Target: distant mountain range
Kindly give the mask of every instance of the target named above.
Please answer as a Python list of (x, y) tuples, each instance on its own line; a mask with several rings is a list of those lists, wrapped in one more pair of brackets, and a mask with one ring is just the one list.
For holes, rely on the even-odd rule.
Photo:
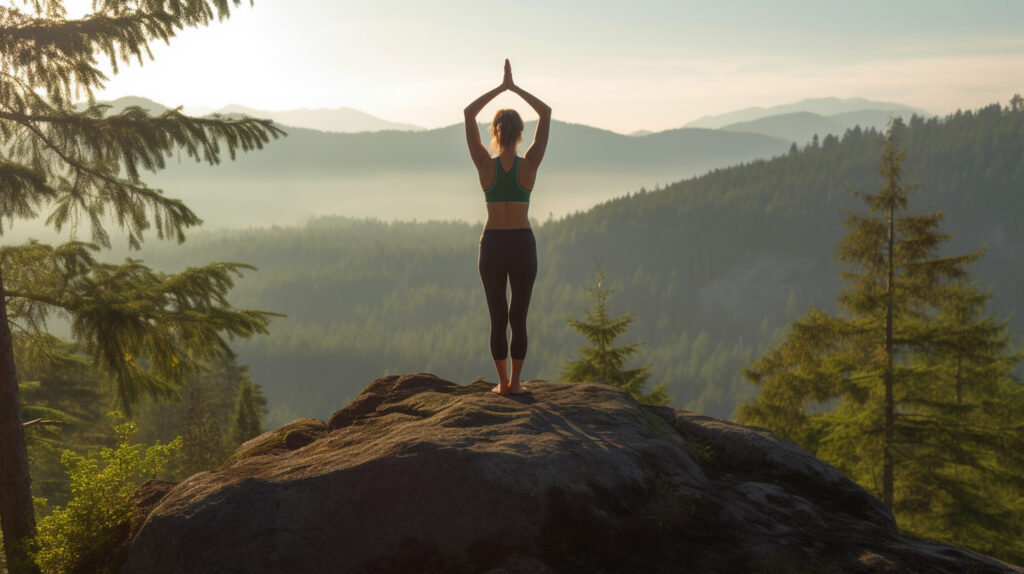
[[(233, 104), (211, 112), (224, 115), (245, 116), (270, 119), (283, 126), (306, 128), (326, 132), (355, 133), (395, 130), (404, 131), (422, 131), (423, 127), (410, 124), (388, 121), (349, 107), (333, 109), (303, 109), (276, 111), (270, 110), (260, 110)], [(140, 107), (152, 114), (160, 114), (169, 107), (141, 97), (129, 96), (101, 103), (111, 105), (110, 113), (117, 113), (130, 106)]]
[[(846, 129), (859, 125), (863, 128), (883, 129), (891, 116), (898, 115), (906, 119), (915, 114), (924, 117), (933, 117), (928, 112), (898, 103), (874, 101), (862, 98), (829, 98), (804, 99), (795, 103), (770, 107), (753, 107), (717, 115), (706, 116), (685, 124), (684, 128), (724, 129), (728, 131), (758, 133), (787, 140), (802, 142), (815, 133), (822, 137), (830, 132), (839, 135)], [(297, 127), (329, 132), (351, 133), (394, 130), (401, 131), (426, 131), (424, 127), (382, 119), (349, 107), (330, 109), (262, 110), (233, 104), (210, 112), (226, 115), (242, 115), (271, 119), (284, 126)], [(153, 113), (160, 113), (168, 107), (144, 98), (129, 96), (107, 102), (115, 113), (129, 106), (139, 106)], [(659, 133), (649, 130), (637, 130), (627, 135), (641, 137)]]
[(222, 114), (241, 114), (253, 117), (268, 118), (282, 125), (313, 129), (321, 131), (349, 133), (383, 131), (387, 130), (420, 131), (424, 127), (408, 124), (388, 121), (349, 107), (333, 109), (302, 109), (278, 111), (259, 110), (237, 105), (230, 105), (214, 112)]
[[(853, 114), (853, 117), (862, 112), (898, 113), (902, 116), (909, 116), (915, 113), (926, 118), (934, 115), (922, 110), (897, 103), (873, 101), (862, 98), (845, 98), (826, 97), (820, 98), (804, 99), (799, 102), (765, 108), (761, 107), (752, 107), (717, 115), (704, 116), (683, 126), (717, 129), (743, 122), (749, 122), (763, 118), (799, 112), (809, 112), (820, 116), (831, 117), (843, 114)], [(868, 113), (864, 118), (874, 118), (873, 113)]]
[(847, 130), (858, 126), (863, 129), (873, 128), (879, 131), (885, 130), (891, 118), (899, 116), (906, 122), (914, 114), (925, 117), (922, 112), (910, 111), (871, 109), (865, 109), (826, 116), (807, 111), (794, 112), (772, 115), (749, 121), (733, 123), (717, 129), (725, 131), (755, 133), (779, 138), (800, 144), (808, 142), (816, 135), (821, 139), (829, 134), (840, 136)]
[[(129, 107), (138, 107), (143, 109), (152, 115), (160, 114), (167, 110), (169, 107), (145, 98), (134, 96), (128, 96), (113, 100), (96, 102), (110, 107), (106, 114), (112, 114), (119, 113)], [(84, 102), (75, 103), (75, 108), (80, 110), (85, 108)]]
[[(252, 225), (295, 224), (309, 217), (334, 214), (387, 220), (460, 219), (474, 222), (484, 216), (480, 184), (467, 152), (463, 125), (414, 132), (392, 131), (353, 133), (332, 133), (286, 126), (288, 136), (270, 143), (263, 150), (240, 155), (213, 168), (185, 160), (169, 164), (166, 170), (151, 178), (152, 183), (196, 209), (207, 222), (216, 226), (245, 227)], [(533, 194), (532, 210), (540, 217), (565, 215), (627, 193), (694, 176), (717, 168), (784, 154), (790, 142), (765, 135), (701, 129), (681, 129), (634, 137), (581, 125), (553, 121), (543, 171)], [(532, 142), (535, 122), (526, 125), (525, 142)], [(484, 143), (488, 141), (483, 123), (479, 125)]]
[[(184, 201), (213, 227), (247, 227), (252, 225), (295, 224), (311, 217), (333, 214), (384, 219), (460, 219), (474, 222), (484, 215), (480, 186), (466, 150), (464, 129), (461, 124), (419, 131), (386, 130), (343, 133), (283, 125), (289, 136), (271, 142), (264, 148), (212, 167), (175, 156), (163, 172), (147, 177), (151, 184)], [(612, 198), (723, 167), (784, 154), (790, 142), (766, 135), (702, 129), (675, 129), (635, 137), (582, 125), (554, 121), (543, 173), (534, 194), (534, 212), (541, 217), (566, 215)], [(165, 107), (142, 98), (123, 98), (110, 103), (114, 112), (132, 104), (158, 114)], [(263, 111), (236, 107), (220, 110), (227, 113), (267, 116)], [(529, 122), (523, 140), (531, 143), (537, 123)], [(479, 125), (483, 142), (487, 143), (486, 124)]]
[[(716, 116), (708, 116), (687, 124), (685, 128), (706, 128), (765, 135), (800, 144), (808, 143), (816, 134), (822, 139), (829, 134), (840, 136), (847, 130), (859, 125), (863, 129), (884, 130), (891, 117), (900, 115), (905, 121), (915, 114), (924, 117), (931, 117), (927, 112), (897, 103), (871, 101), (863, 98), (820, 98), (767, 108), (750, 108)], [(322, 131), (347, 133), (390, 130), (409, 131), (423, 131), (422, 127), (387, 121), (351, 108), (278, 111), (259, 110), (236, 105), (231, 105), (216, 111), (222, 114), (239, 114), (272, 119), (281, 125), (307, 128)], [(640, 130), (627, 134), (634, 137), (646, 137), (660, 132)]]
[[(213, 227), (248, 227), (252, 225), (294, 224), (315, 216), (338, 215), (396, 220), (453, 219), (477, 221), (483, 214), (476, 195), (480, 186), (466, 152), (462, 125), (412, 131), (413, 126), (388, 122), (351, 109), (272, 112), (231, 105), (218, 111), (225, 114), (272, 118), (283, 126), (289, 136), (272, 142), (263, 149), (213, 167), (174, 157), (166, 170), (148, 178), (151, 184), (184, 201)], [(842, 135), (851, 124), (884, 127), (890, 113), (910, 113), (910, 107), (858, 99), (840, 100), (828, 98), (773, 108), (744, 110), (720, 116), (713, 123), (745, 117), (749, 119), (721, 124), (721, 129), (691, 127), (626, 135), (583, 125), (554, 121), (544, 169), (534, 197), (533, 213), (541, 217), (567, 215), (609, 199), (730, 166), (785, 154), (793, 141), (802, 144), (817, 133), (822, 140), (827, 133)], [(131, 97), (110, 101), (113, 113), (134, 105), (157, 114), (167, 108), (144, 98)], [(532, 139), (536, 124), (528, 122), (521, 154)], [(480, 125), (482, 140), (488, 142), (485, 123)], [(791, 111), (802, 105), (811, 109)]]

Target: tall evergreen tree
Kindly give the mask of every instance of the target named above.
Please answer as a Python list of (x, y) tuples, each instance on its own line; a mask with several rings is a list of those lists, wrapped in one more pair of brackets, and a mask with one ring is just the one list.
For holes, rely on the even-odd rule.
[(238, 445), (262, 433), (261, 421), (262, 417), (262, 407), (259, 403), (254, 393), (253, 383), (247, 379), (241, 385), (237, 399), (234, 418), (229, 438), (232, 445)]
[(225, 454), (222, 433), (215, 417), (210, 417), (203, 386), (196, 381), (192, 381), (187, 386), (188, 407), (185, 428), (182, 434), (182, 470), (185, 476), (212, 469), (223, 461)]
[(1020, 468), (1019, 448), (1002, 463), (998, 451), (1022, 441), (1021, 424), (1007, 416), (1008, 403), (1020, 405), (1020, 388), (1009, 380), (1009, 372), (1022, 355), (1009, 353), (1005, 325), (979, 316), (989, 295), (975, 289), (964, 267), (981, 256), (981, 251), (959, 256), (940, 256), (939, 247), (951, 237), (937, 231), (943, 214), (908, 214), (908, 186), (903, 181), (904, 152), (897, 143), (902, 124), (896, 119), (887, 132), (880, 173), (884, 183), (877, 194), (859, 194), (870, 208), (866, 215), (851, 213), (845, 219), (849, 232), (840, 243), (837, 259), (851, 267), (840, 275), (846, 283), (837, 300), (846, 314), (834, 317), (814, 308), (793, 324), (786, 340), (753, 363), (745, 376), (763, 388), (758, 399), (739, 408), (740, 422), (768, 427), (809, 449), (879, 495), (904, 527), (920, 534), (941, 512), (952, 531), (945, 538), (1014, 557), (1020, 548), (989, 546), (999, 529), (1013, 528), (1004, 508), (981, 502), (994, 481), (1014, 489), (1014, 467)]
[(628, 391), (635, 399), (646, 404), (663, 405), (671, 401), (665, 389), (667, 383), (659, 384), (649, 395), (642, 392), (650, 375), (650, 366), (646, 365), (635, 369), (623, 369), (624, 365), (638, 350), (642, 343), (635, 343), (614, 347), (614, 341), (628, 330), (635, 317), (629, 314), (614, 318), (610, 316), (607, 307), (607, 300), (613, 289), (604, 287), (605, 270), (598, 269), (596, 286), (586, 289), (595, 299), (595, 305), (588, 310), (584, 319), (565, 318), (571, 327), (586, 338), (592, 346), (579, 349), (581, 357), (565, 366), (561, 375), (562, 380), (568, 382), (598, 382), (613, 385)]
[[(281, 132), (267, 121), (250, 119), (190, 118), (173, 109), (155, 116), (136, 106), (111, 115), (107, 106), (96, 103), (93, 95), (108, 79), (97, 63), (102, 57), (114, 68), (150, 57), (152, 41), (167, 42), (185, 27), (196, 27), (227, 17), (240, 0), (95, 0), (92, 14), (70, 20), (61, 0), (35, 0), (0, 6), (0, 222), (34, 218), (40, 208), (50, 210), (46, 222), (59, 230), (85, 222), (96, 245), (74, 243), (53, 247), (37, 244), (4, 247), (0, 255), (0, 517), (11, 574), (37, 571), (26, 545), (35, 528), (13, 348), (12, 326), (26, 344), (45, 344), (45, 318), (56, 310), (71, 316), (73, 334), (82, 341), (96, 364), (115, 378), (125, 408), (143, 393), (163, 395), (194, 366), (193, 356), (223, 356), (229, 352), (224, 336), (247, 336), (267, 330), (267, 313), (232, 309), (225, 297), (242, 265), (221, 262), (175, 275), (155, 272), (134, 260), (118, 265), (97, 263), (91, 255), (98, 247), (111, 245), (103, 220), (108, 217), (126, 232), (129, 245), (137, 248), (152, 227), (160, 238), (184, 239), (184, 230), (201, 222), (180, 200), (169, 198), (142, 182), (140, 170), (160, 170), (175, 151), (201, 162), (218, 163), (222, 156), (259, 148)], [(84, 96), (87, 104), (80, 109), (72, 105), (72, 99)]]
[(1024, 562), (1024, 461), (1024, 423), (1019, 415), (1024, 411), (1024, 388), (1013, 377), (1014, 368), (1024, 357), (1024, 351), (1011, 352), (1006, 323), (982, 314), (992, 293), (979, 291), (964, 280), (954, 283), (938, 305), (938, 314), (933, 318), (938, 337), (931, 337), (924, 352), (914, 359), (930, 376), (914, 393), (915, 401), (900, 409), (900, 416), (905, 418), (902, 447), (906, 468), (897, 478), (896, 490), (903, 493), (894, 509), (901, 527), (916, 535), (971, 548), (1017, 563)]

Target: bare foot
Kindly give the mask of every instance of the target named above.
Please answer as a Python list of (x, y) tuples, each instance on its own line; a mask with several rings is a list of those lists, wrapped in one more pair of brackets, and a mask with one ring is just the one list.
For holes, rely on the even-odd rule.
[(510, 394), (509, 389), (509, 383), (500, 383), (492, 388), (491, 392), (502, 395), (506, 395)]
[(518, 382), (510, 383), (509, 390), (511, 394), (523, 394), (529, 392), (528, 388), (520, 382), (516, 381)]

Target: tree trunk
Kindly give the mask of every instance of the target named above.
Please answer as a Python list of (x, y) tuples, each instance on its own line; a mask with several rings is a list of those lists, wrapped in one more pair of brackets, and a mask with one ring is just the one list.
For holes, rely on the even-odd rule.
[(888, 509), (893, 509), (894, 487), (893, 457), (894, 427), (895, 416), (893, 387), (894, 369), (894, 348), (895, 264), (894, 256), (895, 244), (895, 206), (890, 202), (888, 217), (889, 236), (888, 241), (888, 264), (885, 347), (887, 358), (887, 363), (883, 379), (885, 388), (884, 417), (883, 491), (883, 503)]
[(13, 352), (13, 344), (7, 314), (2, 272), (0, 272), (0, 526), (3, 532), (4, 547), (10, 574), (38, 573), (38, 569), (30, 557), (26, 538), (35, 536), (35, 521), (29, 471)]
[(956, 400), (958, 405), (962, 404), (962, 364), (961, 357), (958, 352), (956, 363)]

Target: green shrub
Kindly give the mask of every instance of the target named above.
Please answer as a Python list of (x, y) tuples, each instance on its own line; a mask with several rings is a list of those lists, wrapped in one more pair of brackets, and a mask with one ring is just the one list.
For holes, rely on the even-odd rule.
[(53, 574), (68, 572), (79, 562), (114, 543), (118, 527), (129, 520), (131, 512), (130, 496), (137, 486), (146, 479), (154, 478), (168, 461), (181, 447), (181, 436), (164, 446), (158, 442), (150, 447), (131, 444), (130, 439), (137, 427), (132, 421), (114, 426), (119, 442), (117, 449), (103, 448), (99, 452), (81, 456), (69, 450), (62, 452), (61, 461), (70, 477), (72, 498), (65, 507), (56, 509), (49, 515), (40, 520), (38, 525), (36, 561), (44, 573)]

